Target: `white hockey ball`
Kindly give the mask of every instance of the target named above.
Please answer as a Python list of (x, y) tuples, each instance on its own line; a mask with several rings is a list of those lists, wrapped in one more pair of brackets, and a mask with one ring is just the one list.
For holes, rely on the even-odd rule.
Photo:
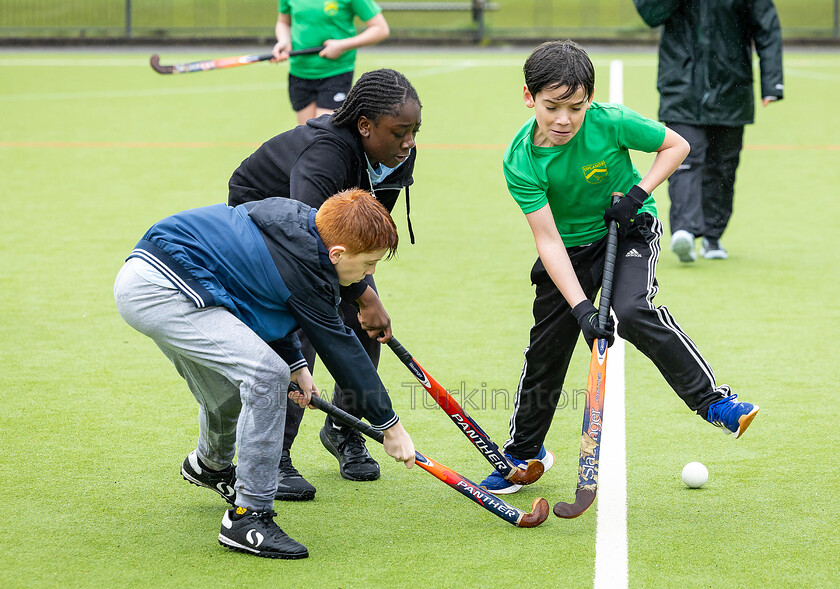
[(708, 470), (701, 462), (690, 462), (682, 469), (682, 481), (690, 488), (700, 488), (708, 481)]

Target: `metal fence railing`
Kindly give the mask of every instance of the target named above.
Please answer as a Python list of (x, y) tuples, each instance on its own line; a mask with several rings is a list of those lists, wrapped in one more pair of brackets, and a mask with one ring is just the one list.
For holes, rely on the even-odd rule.
[[(277, 3), (273, 0), (0, 0), (0, 40), (94, 39), (119, 40), (185, 40), (222, 39), (252, 41), (272, 40)], [(402, 0), (396, 3), (383, 0), (393, 39), (465, 40), (496, 41), (558, 37), (562, 36), (625, 39), (654, 39), (657, 33), (647, 28), (636, 13), (632, 0), (452, 0), (437, 0), (433, 3), (449, 10), (418, 9), (409, 5), (433, 4), (427, 0)], [(785, 39), (840, 40), (840, 0), (776, 0)]]

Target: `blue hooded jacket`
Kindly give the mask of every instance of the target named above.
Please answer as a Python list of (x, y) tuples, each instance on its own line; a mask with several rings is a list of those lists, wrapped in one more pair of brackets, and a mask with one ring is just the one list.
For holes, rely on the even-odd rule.
[(338, 277), (315, 225), (316, 210), (301, 202), (285, 198), (270, 198), (233, 207), (220, 204), (184, 211), (163, 219), (149, 229), (129, 256), (143, 259), (163, 274), (198, 307), (223, 306), (267, 342), (286, 340), (282, 356), (293, 371), (306, 365), (294, 332), (299, 327), (306, 333), (320, 357), (341, 388), (358, 396), (364, 416), (377, 428), (386, 429), (398, 422), (386, 390), (357, 337), (342, 322), (337, 309), (340, 300)]

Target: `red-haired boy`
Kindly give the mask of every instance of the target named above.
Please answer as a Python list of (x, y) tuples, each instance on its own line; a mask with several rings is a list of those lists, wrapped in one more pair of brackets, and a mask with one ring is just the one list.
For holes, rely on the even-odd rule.
[[(305, 558), (309, 551), (287, 535), (274, 522), (273, 504), (277, 483), (277, 468), (282, 450), (288, 387), (294, 381), (303, 391), (294, 399), (303, 407), (317, 390), (293, 332), (301, 327), (340, 386), (355, 393), (370, 424), (385, 432), (385, 452), (412, 467), (415, 451), (368, 356), (354, 334), (346, 329), (338, 313), (339, 287), (353, 284), (374, 273), (378, 261), (394, 254), (398, 244), (397, 230), (387, 210), (366, 191), (353, 188), (331, 197), (317, 210), (296, 200), (273, 198), (232, 207), (216, 205), (184, 211), (157, 222), (139, 241), (116, 278), (115, 297), (119, 313), (130, 326), (153, 339), (187, 383), (199, 405), (199, 436), (197, 448), (185, 459), (181, 471), (187, 481), (214, 490), (234, 506), (224, 514), (218, 542), (233, 549), (271, 558)], [(266, 342), (287, 341), (283, 354), (278, 355)], [(231, 463), (238, 445), (237, 466)]]

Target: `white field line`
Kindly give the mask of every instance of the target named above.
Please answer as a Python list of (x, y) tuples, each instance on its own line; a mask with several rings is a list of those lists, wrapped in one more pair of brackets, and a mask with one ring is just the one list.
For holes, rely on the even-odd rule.
[(623, 104), (623, 73), (624, 65), (622, 61), (618, 60), (612, 60), (609, 65), (609, 102), (614, 103)]
[(597, 511), (595, 571), (594, 589), (620, 589), (628, 587), (627, 511), (625, 445), (625, 398), (624, 359), (625, 341), (617, 336), (615, 343), (610, 348), (608, 354), (604, 413), (604, 429), (600, 448)]
[[(622, 589), (628, 587), (627, 509), (625, 431), (625, 352), (624, 340), (616, 336), (616, 341), (609, 351), (608, 356), (603, 420), (605, 425), (602, 436), (599, 460), (599, 475), (597, 513), (594, 589)], [(617, 60), (610, 63), (610, 83), (609, 102), (614, 103), (623, 103), (623, 63)]]

